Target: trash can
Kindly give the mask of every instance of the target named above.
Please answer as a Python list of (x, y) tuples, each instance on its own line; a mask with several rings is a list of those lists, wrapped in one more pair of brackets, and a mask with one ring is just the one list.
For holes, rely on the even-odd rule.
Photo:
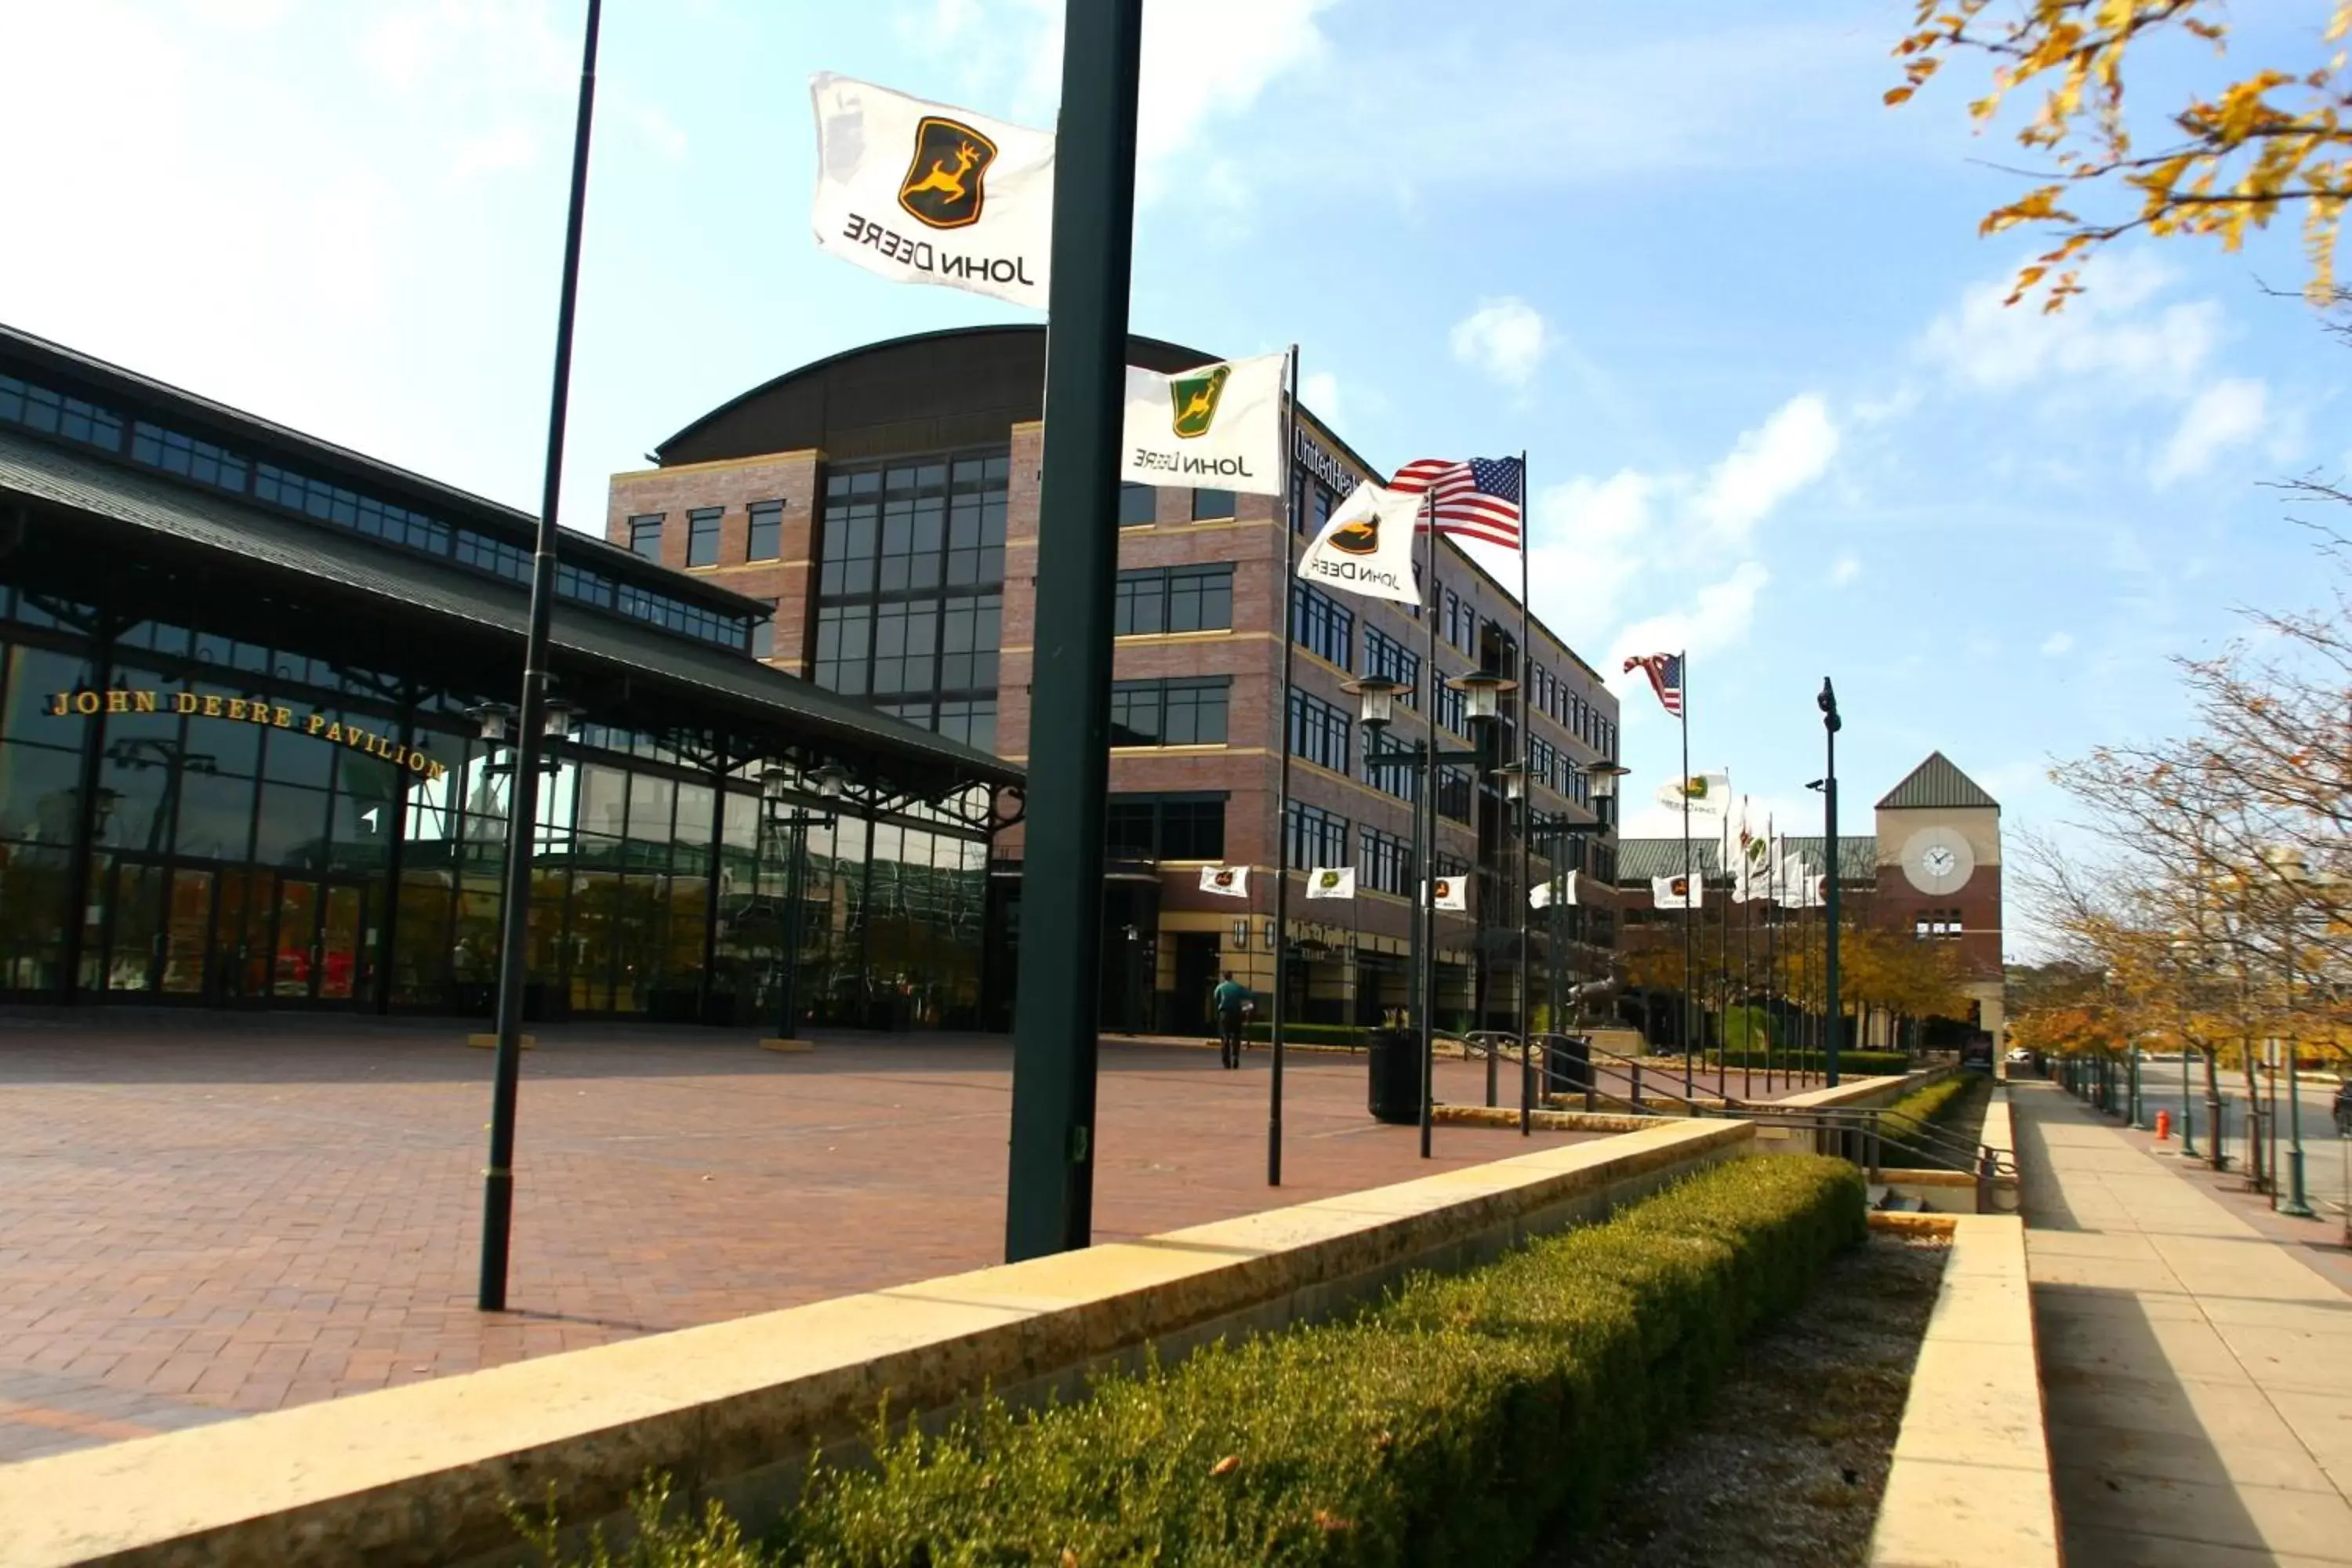
[(1545, 1058), (1545, 1093), (1549, 1094), (1583, 1094), (1592, 1088), (1590, 1037), (1554, 1035), (1547, 1037)]
[(1375, 1120), (1391, 1124), (1419, 1124), (1422, 1097), (1422, 1063), (1419, 1034), (1412, 1029), (1382, 1028), (1372, 1033), (1369, 1051), (1369, 1112)]

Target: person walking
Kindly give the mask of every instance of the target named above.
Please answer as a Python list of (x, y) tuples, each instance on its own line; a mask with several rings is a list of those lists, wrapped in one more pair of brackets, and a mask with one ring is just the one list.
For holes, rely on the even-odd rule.
[(1219, 1033), (1222, 1067), (1237, 1069), (1241, 1065), (1242, 1038), (1244, 1016), (1251, 999), (1249, 991), (1235, 982), (1228, 970), (1213, 992), (1212, 1002)]

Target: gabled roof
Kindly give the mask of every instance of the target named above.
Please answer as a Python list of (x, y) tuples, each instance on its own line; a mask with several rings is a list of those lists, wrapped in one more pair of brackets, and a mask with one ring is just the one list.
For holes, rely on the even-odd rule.
[[(1624, 838), (1618, 841), (1618, 884), (1636, 887), (1655, 877), (1682, 874), (1684, 868), (1684, 841), (1679, 837)], [(1876, 840), (1874, 836), (1840, 835), (1841, 883), (1873, 880), (1876, 873)], [(1690, 846), (1692, 868), (1704, 877), (1719, 878), (1725, 875), (1717, 837), (1694, 836)], [(1783, 836), (1781, 842), (1786, 852), (1803, 855), (1809, 864), (1818, 868), (1825, 865), (1821, 837)]]
[(1939, 752), (1933, 752), (1876, 805), (1879, 810), (1940, 809), (2000, 809), (1999, 803)]

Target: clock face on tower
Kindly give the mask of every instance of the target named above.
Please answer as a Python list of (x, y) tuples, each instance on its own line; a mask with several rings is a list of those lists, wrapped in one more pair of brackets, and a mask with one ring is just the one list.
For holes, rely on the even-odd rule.
[(1939, 896), (1956, 893), (1967, 883), (1974, 868), (1974, 855), (1963, 835), (1948, 827), (1927, 827), (1916, 832), (1906, 841), (1901, 856), (1901, 866), (1906, 879), (1919, 893)]

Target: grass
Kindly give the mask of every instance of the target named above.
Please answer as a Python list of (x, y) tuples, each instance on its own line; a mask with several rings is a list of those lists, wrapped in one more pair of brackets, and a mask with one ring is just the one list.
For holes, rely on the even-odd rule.
[[(1590, 1522), (1652, 1444), (1686, 1424), (1750, 1332), (1804, 1300), (1823, 1265), (1864, 1235), (1864, 1188), (1853, 1166), (1826, 1158), (1749, 1158), (1715, 1166), (1599, 1224), (1546, 1237), (1467, 1273), (1412, 1276), (1379, 1304), (1347, 1319), (1213, 1346), (1175, 1365), (1097, 1378), (1087, 1401), (1015, 1412), (991, 1397), (937, 1436), (877, 1424), (873, 1465), (851, 1469), (815, 1460), (801, 1500), (757, 1543), (723, 1514), (677, 1515), (658, 1486), (639, 1495), (640, 1536), (622, 1556), (597, 1548), (587, 1562), (609, 1568), (990, 1568), (1015, 1564), (1375, 1565), (1522, 1561), (1546, 1531)], [(553, 1527), (530, 1531), (548, 1549)]]

